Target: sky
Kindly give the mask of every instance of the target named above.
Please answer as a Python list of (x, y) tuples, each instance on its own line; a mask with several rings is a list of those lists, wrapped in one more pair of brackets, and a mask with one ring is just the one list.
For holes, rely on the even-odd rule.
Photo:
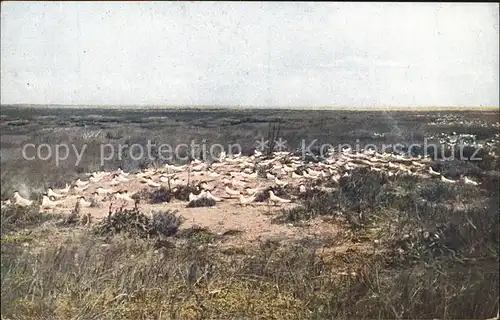
[(492, 3), (414, 3), (257, 2), (3, 2), (1, 8), (1, 104), (121, 105), (307, 107), (313, 106), (350, 107), (460, 106), (499, 106), (499, 5)]

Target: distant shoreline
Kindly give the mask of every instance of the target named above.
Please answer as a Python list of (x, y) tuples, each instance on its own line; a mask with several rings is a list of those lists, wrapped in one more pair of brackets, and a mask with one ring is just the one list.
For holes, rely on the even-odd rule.
[(280, 107), (274, 106), (270, 107), (254, 106), (169, 106), (147, 105), (66, 105), (52, 105), (30, 104), (1, 104), (0, 108), (25, 108), (56, 109), (60, 108), (71, 109), (77, 108), (84, 109), (116, 109), (139, 110), (225, 110), (260, 110), (264, 109), (273, 110), (301, 110), (306, 111), (310, 110), (341, 111), (405, 111), (409, 112), (432, 111), (499, 111), (500, 107), (462, 107), (440, 106), (405, 107), (330, 107), (326, 106), (310, 107)]

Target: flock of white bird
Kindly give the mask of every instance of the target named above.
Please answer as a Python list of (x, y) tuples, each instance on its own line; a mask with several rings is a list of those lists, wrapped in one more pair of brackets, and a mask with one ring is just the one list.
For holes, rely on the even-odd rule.
[[(275, 152), (271, 158), (264, 157), (262, 153), (256, 150), (253, 156), (228, 156), (223, 152), (216, 163), (209, 164), (196, 160), (187, 165), (178, 166), (168, 164), (161, 168), (151, 168), (135, 173), (127, 173), (119, 169), (112, 172), (91, 172), (85, 181), (78, 179), (60, 189), (47, 188), (40, 204), (41, 209), (50, 210), (74, 207), (76, 203), (83, 208), (97, 206), (103, 202), (118, 202), (122, 205), (133, 205), (135, 202), (129, 189), (136, 192), (146, 187), (153, 189), (164, 187), (175, 192), (176, 188), (188, 184), (197, 185), (198, 194), (189, 194), (188, 202), (205, 198), (216, 201), (233, 201), (242, 206), (252, 205), (259, 194), (267, 190), (269, 203), (276, 205), (292, 202), (293, 199), (279, 198), (269, 187), (283, 187), (288, 185), (301, 193), (306, 193), (315, 180), (330, 180), (337, 184), (342, 176), (349, 176), (351, 171), (359, 167), (366, 167), (373, 171), (384, 172), (390, 176), (412, 175), (424, 179), (439, 177), (442, 182), (452, 184), (461, 183), (477, 186), (478, 183), (464, 176), (459, 180), (452, 180), (433, 170), (429, 159), (420, 157), (408, 157), (387, 153), (379, 153), (368, 150), (356, 153), (346, 149), (341, 152), (330, 156), (322, 161), (305, 163), (300, 157), (286, 152)], [(2, 207), (14, 204), (22, 206), (38, 205), (38, 202), (23, 198), (17, 190), (8, 201), (2, 202)]]

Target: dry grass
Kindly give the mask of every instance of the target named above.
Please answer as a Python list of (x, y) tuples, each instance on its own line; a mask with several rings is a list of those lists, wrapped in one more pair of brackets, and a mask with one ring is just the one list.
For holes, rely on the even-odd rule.
[[(225, 248), (220, 246), (225, 236), (197, 226), (181, 230), (182, 221), (172, 211), (148, 215), (136, 209), (111, 212), (109, 218), (89, 229), (77, 224), (64, 224), (61, 217), (41, 213), (35, 207), (2, 210), (1, 249), (1, 314), (4, 319), (230, 319), (238, 318), (287, 319), (481, 319), (495, 317), (499, 308), (499, 222), (499, 162), (488, 159), (484, 162), (447, 165), (437, 163), (432, 166), (451, 176), (471, 173), (481, 184), (480, 189), (462, 185), (447, 185), (434, 180), (422, 184), (411, 177), (389, 177), (368, 171), (356, 170), (332, 191), (312, 191), (300, 196), (300, 206), (284, 212), (275, 223), (299, 222), (321, 217), (343, 230), (338, 238), (296, 243), (265, 241), (256, 246)], [(137, 120), (137, 114), (111, 110), (107, 116), (129, 122), (134, 128), (112, 125), (112, 121), (98, 122), (75, 109), (47, 123), (35, 117), (39, 111), (10, 113), (9, 120), (2, 119), (3, 134), (26, 138), (23, 142), (82, 142), (91, 139), (86, 157), (78, 169), (68, 164), (55, 168), (52, 162), (33, 161), (27, 167), (14, 156), (2, 158), (2, 191), (4, 195), (23, 185), (35, 199), (46, 186), (71, 180), (85, 172), (99, 169), (92, 152), (101, 141), (134, 142), (154, 133), (159, 140), (164, 134), (185, 142), (187, 138), (206, 135), (215, 143), (240, 139), (248, 142), (247, 148), (253, 150), (254, 137), (261, 129), (264, 137), (268, 119), (283, 119), (281, 112), (263, 110), (263, 115), (240, 111), (199, 111), (194, 121), (192, 110), (163, 111), (169, 120)], [(367, 128), (376, 114), (348, 112), (330, 113), (315, 111), (308, 114), (287, 110), (279, 135), (289, 142), (300, 136), (344, 142), (357, 137), (346, 134), (356, 126), (379, 132), (388, 132), (396, 124), (402, 130), (397, 139), (409, 139), (407, 133), (421, 133), (423, 123), (438, 117), (430, 112), (416, 125), (417, 112), (409, 114), (396, 112)], [(167, 189), (138, 193), (136, 197), (147, 202), (167, 202), (172, 198), (185, 200), (194, 187), (186, 186), (171, 194)], [(84, 140), (80, 134), (70, 131), (58, 131), (46, 136), (40, 133), (43, 128), (57, 128), (55, 121), (64, 127), (79, 121), (91, 128), (104, 130), (95, 136), (88, 134)], [(145, 165), (128, 160), (106, 164), (108, 169), (122, 166), (130, 169)], [(274, 191), (280, 196), (295, 195), (292, 190), (281, 188)], [(145, 110), (143, 117), (157, 115)]]

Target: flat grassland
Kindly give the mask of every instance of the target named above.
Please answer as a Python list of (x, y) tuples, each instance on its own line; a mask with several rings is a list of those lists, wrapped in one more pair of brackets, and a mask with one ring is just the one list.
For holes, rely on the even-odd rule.
[[(6, 201), (16, 191), (34, 203), (30, 206), (7, 205), (2, 207), (1, 244), (2, 264), (1, 319), (203, 319), (207, 318), (312, 319), (483, 319), (496, 317), (499, 307), (499, 197), (500, 163), (498, 155), (498, 110), (364, 110), (191, 109), (43, 108), (1, 106), (0, 119), (1, 199)], [(167, 144), (173, 147), (193, 142), (207, 146), (239, 144), (242, 156), (220, 161), (196, 149), (196, 157), (203, 157), (207, 164), (203, 169), (180, 172), (171, 178), (164, 165), (186, 164), (179, 153), (170, 162), (157, 157), (136, 157), (126, 148), (103, 160), (103, 145), (110, 150), (127, 145), (156, 146)], [(94, 200), (97, 183), (48, 209), (39, 203), (49, 187), (58, 192), (78, 180), (87, 181), (91, 172), (102, 172), (101, 185), (115, 193)], [(287, 154), (253, 157), (257, 140), (269, 138), (285, 140)], [(337, 146), (345, 144), (362, 149), (369, 144), (377, 148), (398, 144), (408, 155), (389, 156), (390, 148), (377, 154), (339, 152)], [(214, 185), (211, 192), (223, 201), (190, 201), (187, 195), (199, 193), (203, 182)], [(245, 187), (256, 189), (256, 200), (248, 205), (224, 192), (224, 184), (250, 198)], [(26, 160), (21, 151), (30, 143), (30, 157), (42, 143), (52, 148), (50, 157)], [(116, 191), (126, 189), (134, 201), (117, 207)], [(70, 146), (66, 159), (55, 159), (56, 145)], [(291, 203), (269, 203), (269, 190)], [(336, 148), (322, 158), (316, 157), (324, 143)], [(80, 194), (92, 203), (89, 208), (74, 204)], [(118, 176), (129, 177), (116, 186), (110, 183)], [(300, 150), (304, 143), (312, 153), (306, 155)], [(157, 187), (144, 179), (163, 184)], [(459, 151), (461, 139), (467, 146)]]

